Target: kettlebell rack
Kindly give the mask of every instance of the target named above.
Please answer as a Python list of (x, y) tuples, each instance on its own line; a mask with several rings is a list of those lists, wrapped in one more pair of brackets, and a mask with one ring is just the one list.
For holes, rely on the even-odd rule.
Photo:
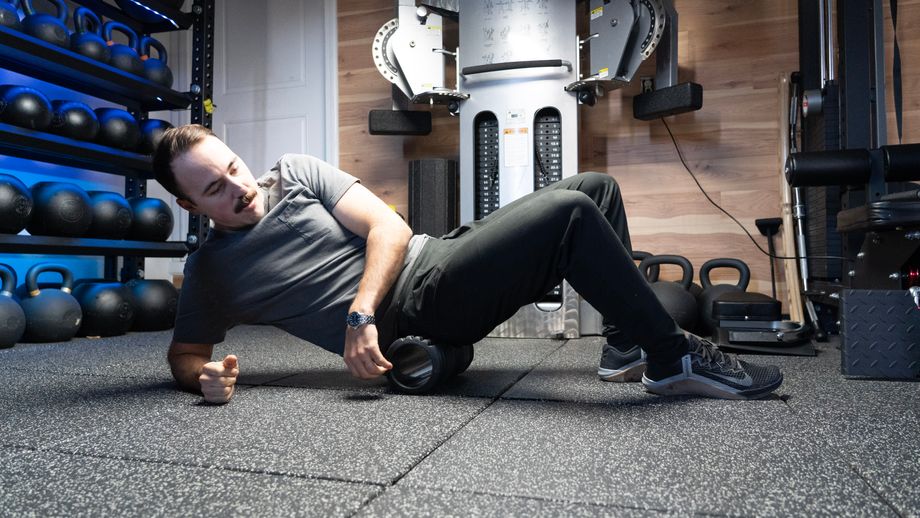
[[(15, 72), (121, 105), (138, 119), (146, 119), (149, 111), (191, 109), (191, 122), (211, 127), (210, 101), (212, 92), (214, 0), (193, 0), (190, 13), (181, 12), (156, 0), (143, 0), (143, 4), (176, 22), (145, 23), (132, 18), (116, 7), (100, 0), (74, 0), (100, 16), (123, 23), (141, 34), (193, 29), (192, 81), (189, 92), (175, 91), (98, 61), (15, 30), (0, 26), (0, 68)], [(146, 197), (146, 180), (153, 178), (152, 160), (149, 156), (53, 134), (0, 123), (0, 154), (116, 175), (125, 176), (125, 197)], [(105, 277), (117, 278), (117, 257), (123, 257), (121, 277), (124, 281), (143, 276), (143, 257), (182, 257), (194, 249), (207, 232), (207, 218), (189, 215), (189, 235), (186, 241), (161, 242), (13, 235), (0, 235), (0, 253), (83, 255), (105, 256)]]

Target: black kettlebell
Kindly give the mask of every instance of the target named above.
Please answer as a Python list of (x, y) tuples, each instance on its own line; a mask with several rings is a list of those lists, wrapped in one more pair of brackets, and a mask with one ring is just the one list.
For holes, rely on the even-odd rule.
[(39, 235), (73, 237), (83, 236), (92, 225), (92, 213), (90, 207), (90, 200), (87, 192), (77, 185), (66, 182), (40, 182), (32, 185), (32, 193), (34, 204), (32, 217), (26, 228), (30, 234)]
[[(168, 65), (168, 55), (166, 50), (161, 42), (150, 36), (144, 36), (140, 41), (138, 49), (144, 66), (144, 76), (151, 81), (167, 88), (171, 88), (173, 83), (173, 75)], [(151, 47), (157, 51), (157, 58), (150, 57), (150, 51)]]
[(128, 200), (132, 208), (133, 214), (133, 222), (129, 235), (130, 239), (142, 241), (166, 241), (172, 232), (174, 224), (172, 210), (163, 200), (155, 198), (132, 198)]
[(409, 336), (395, 340), (383, 353), (391, 362), (394, 368), (386, 374), (392, 389), (402, 393), (413, 394), (430, 393), (448, 379), (465, 371), (472, 361), (474, 353), (472, 345), (456, 346), (437, 344), (418, 336)]
[(117, 281), (101, 279), (81, 279), (75, 283), (73, 294), (81, 308), (83, 319), (77, 334), (79, 336), (114, 336), (126, 334), (133, 324), (135, 312), (134, 303), (130, 290), (123, 284)]
[(21, 31), (23, 30), (23, 26), (20, 20), (19, 14), (17, 10), (17, 0), (0, 0), (0, 25), (14, 30)]
[(75, 31), (71, 36), (70, 43), (71, 49), (80, 54), (107, 64), (110, 57), (110, 50), (106, 41), (101, 37), (102, 22), (94, 12), (85, 7), (79, 7), (74, 11), (73, 18)]
[(99, 191), (88, 191), (92, 216), (92, 223), (86, 234), (89, 237), (108, 239), (122, 239), (127, 236), (131, 228), (133, 220), (133, 210), (127, 200), (121, 195), (115, 192)]
[(135, 305), (134, 320), (131, 327), (132, 331), (155, 331), (169, 329), (174, 326), (178, 299), (178, 290), (169, 282), (165, 280), (155, 280), (133, 279), (125, 283), (130, 291)]
[(663, 281), (652, 282), (650, 285), (656, 296), (668, 313), (683, 330), (693, 330), (697, 319), (697, 302), (689, 290), (693, 276), (693, 267), (685, 257), (674, 255), (657, 255), (643, 259), (639, 266), (640, 271), (645, 272), (654, 265), (669, 264), (680, 266), (682, 270), (681, 282)]
[[(26, 328), (22, 340), (32, 342), (58, 342), (70, 340), (80, 327), (82, 316), (80, 305), (72, 295), (72, 274), (68, 268), (58, 264), (43, 263), (34, 266), (28, 270), (25, 284), (26, 292), (21, 302), (26, 319)], [(57, 272), (63, 277), (60, 289), (49, 288), (39, 289), (38, 276), (45, 272)]]
[(7, 123), (34, 130), (43, 131), (48, 128), (52, 119), (51, 105), (46, 96), (37, 90), (28, 87), (15, 85), (1, 85), (0, 90), (0, 120)]
[[(134, 0), (116, 0), (116, 4), (127, 14), (133, 18), (146, 23), (156, 23), (163, 22), (164, 18), (152, 11), (144, 7)], [(160, 0), (159, 3), (177, 10), (180, 10), (185, 0)]]
[[(709, 335), (715, 332), (719, 324), (713, 317), (713, 305), (723, 294), (735, 292), (745, 292), (749, 284), (751, 272), (747, 264), (738, 259), (726, 258), (717, 258), (705, 262), (700, 269), (700, 277), (703, 288), (699, 306), (699, 319), (701, 328)], [(710, 278), (711, 270), (722, 267), (731, 268), (739, 271), (739, 281), (735, 284), (723, 284), (713, 285)]]
[[(649, 282), (656, 282), (658, 279), (660, 271), (659, 265), (653, 265), (645, 271), (641, 271)], [(654, 255), (645, 251), (632, 251), (632, 259), (640, 263), (643, 260)]]
[(127, 111), (116, 108), (97, 108), (95, 112), (100, 124), (100, 128), (96, 140), (103, 145), (124, 150), (135, 151), (140, 138), (140, 130), (136, 119)]
[(0, 174), (0, 233), (17, 234), (26, 227), (31, 218), (33, 207), (33, 198), (30, 190), (22, 181), (10, 175)]
[(173, 127), (173, 125), (167, 121), (156, 119), (148, 119), (140, 122), (140, 129), (141, 133), (140, 142), (138, 149), (141, 154), (153, 154), (165, 131)]
[(6, 264), (0, 264), (0, 278), (2, 278), (2, 288), (0, 288), (0, 349), (12, 347), (22, 338), (26, 325), (26, 319), (23, 310), (13, 297), (13, 291), (16, 285), (16, 275), (14, 270)]
[(54, 5), (57, 10), (57, 15), (37, 12), (34, 8), (32, 0), (21, 0), (21, 4), (26, 15), (23, 21), (23, 30), (28, 34), (44, 41), (68, 49), (70, 41), (70, 35), (66, 25), (68, 13), (67, 8), (63, 0), (46, 0)]
[(52, 121), (49, 129), (53, 132), (71, 138), (86, 141), (94, 141), (101, 127), (94, 110), (84, 103), (78, 101), (56, 100), (51, 102), (52, 110)]
[[(139, 76), (143, 77), (144, 73), (144, 67), (137, 52), (138, 37), (136, 33), (126, 25), (119, 22), (111, 21), (107, 21), (103, 26), (103, 37), (106, 41), (110, 51), (109, 64), (123, 71)], [(128, 45), (117, 43), (112, 39), (112, 31), (117, 31), (123, 33), (128, 39)]]

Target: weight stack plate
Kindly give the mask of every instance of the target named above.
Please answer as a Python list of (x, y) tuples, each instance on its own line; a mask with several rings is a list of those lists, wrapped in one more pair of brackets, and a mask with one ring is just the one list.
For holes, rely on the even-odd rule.
[(476, 134), (475, 139), (475, 205), (474, 218), (478, 220), (484, 218), (499, 207), (499, 136), (498, 121), (494, 114), (485, 112), (476, 117), (474, 126)]
[(535, 118), (534, 131), (534, 146), (536, 158), (534, 166), (534, 190), (538, 190), (543, 187), (560, 180), (562, 176), (562, 140), (561, 136), (562, 130), (560, 113), (554, 109), (548, 108), (540, 111)]
[(842, 327), (841, 368), (844, 376), (894, 379), (920, 379), (920, 312), (908, 290), (844, 290), (841, 299), (841, 323)]

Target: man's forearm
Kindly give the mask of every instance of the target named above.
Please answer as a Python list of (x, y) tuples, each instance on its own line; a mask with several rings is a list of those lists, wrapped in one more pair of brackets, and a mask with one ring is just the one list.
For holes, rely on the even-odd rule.
[(404, 224), (399, 225), (393, 224), (374, 227), (368, 232), (365, 270), (359, 285), (357, 294), (351, 306), (350, 311), (356, 311), (367, 314), (373, 314), (397, 278), (403, 265), (409, 241), (412, 234), (410, 229)]
[(172, 373), (178, 384), (183, 390), (199, 394), (201, 393), (201, 388), (199, 380), (203, 366), (210, 361), (210, 357), (205, 357), (193, 354), (178, 354), (168, 356), (169, 363)]

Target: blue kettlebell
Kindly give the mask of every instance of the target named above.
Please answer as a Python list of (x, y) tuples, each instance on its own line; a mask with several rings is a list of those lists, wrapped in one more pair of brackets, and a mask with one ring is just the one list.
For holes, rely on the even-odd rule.
[(23, 21), (23, 30), (28, 34), (51, 44), (67, 48), (70, 42), (70, 35), (66, 25), (68, 10), (63, 0), (45, 0), (57, 6), (57, 15), (36, 12), (32, 0), (21, 0), (23, 9), (26, 15)]
[(108, 45), (101, 35), (102, 23), (96, 14), (86, 7), (78, 7), (74, 12), (73, 17), (75, 30), (71, 37), (71, 47), (75, 52), (96, 60), (107, 63), (110, 56), (110, 51)]
[[(139, 49), (144, 66), (144, 74), (147, 79), (166, 88), (171, 88), (173, 83), (173, 74), (167, 65), (168, 59), (167, 51), (161, 42), (150, 36), (144, 36), (140, 42)], [(157, 51), (157, 58), (153, 58), (149, 55), (151, 47)]]
[[(136, 50), (138, 42), (138, 36), (131, 28), (126, 25), (119, 22), (109, 21), (103, 25), (103, 37), (106, 41), (110, 51), (109, 64), (123, 71), (139, 76), (143, 77), (144, 73), (144, 66)], [(112, 40), (112, 31), (117, 31), (123, 33), (128, 39), (128, 45), (116, 43)]]
[(23, 27), (17, 9), (17, 0), (0, 0), (0, 25), (18, 31), (22, 31)]

